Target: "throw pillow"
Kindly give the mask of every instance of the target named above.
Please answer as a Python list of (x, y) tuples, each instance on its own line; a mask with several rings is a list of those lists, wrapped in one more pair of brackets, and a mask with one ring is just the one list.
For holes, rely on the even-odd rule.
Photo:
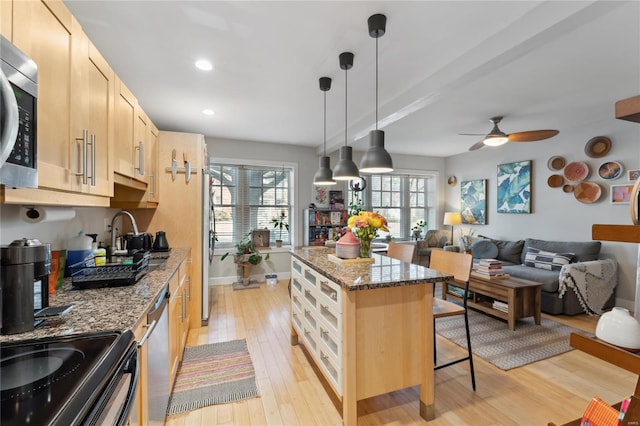
[(493, 242), (486, 240), (478, 240), (471, 245), (471, 253), (473, 258), (480, 259), (491, 259), (496, 257), (498, 253), (498, 248)]
[(574, 253), (555, 253), (541, 250), (533, 247), (529, 247), (525, 256), (525, 265), (528, 266), (540, 269), (549, 270), (555, 270), (560, 271), (563, 266), (572, 262), (575, 255)]

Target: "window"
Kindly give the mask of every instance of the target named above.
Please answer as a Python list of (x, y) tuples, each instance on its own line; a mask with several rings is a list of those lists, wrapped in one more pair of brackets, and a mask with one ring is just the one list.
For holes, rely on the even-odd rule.
[(426, 174), (422, 175), (414, 174), (385, 174), (383, 175), (373, 175), (365, 177), (368, 183), (364, 191), (358, 193), (350, 189), (347, 196), (351, 205), (360, 201), (362, 209), (378, 212), (387, 218), (391, 236), (398, 239), (407, 240), (411, 238), (411, 227), (421, 220), (428, 223), (427, 229), (438, 229), (435, 221), (436, 209), (435, 174)]
[(240, 240), (242, 236), (255, 229), (262, 229), (266, 228), (270, 230), (270, 243), (278, 239), (282, 239), (284, 245), (290, 245), (292, 240), (289, 232), (284, 228), (281, 236), (278, 228), (274, 229), (271, 220), (275, 217), (279, 217), (284, 210), (291, 232), (294, 228), (291, 221), (293, 206), (292, 187), (293, 169), (281, 166), (276, 167), (226, 164), (210, 164), (210, 174), (215, 212), (217, 247), (231, 247)]

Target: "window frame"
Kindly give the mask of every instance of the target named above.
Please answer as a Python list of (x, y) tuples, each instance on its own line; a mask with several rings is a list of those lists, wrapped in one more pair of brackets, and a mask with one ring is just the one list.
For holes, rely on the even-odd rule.
[[(232, 167), (239, 171), (241, 168), (254, 169), (270, 169), (277, 171), (280, 169), (284, 169), (289, 172), (288, 193), (289, 202), (287, 216), (289, 227), (288, 236), (288, 240), (283, 246), (293, 246), (296, 238), (296, 205), (297, 199), (296, 182), (296, 178), (298, 174), (298, 167), (297, 163), (277, 161), (271, 161), (253, 160), (229, 158), (218, 158), (210, 157), (208, 166), (211, 171), (211, 167)], [(232, 240), (226, 242), (216, 241), (216, 249), (220, 249), (226, 252), (230, 248), (234, 247), (237, 242), (245, 233), (250, 231), (255, 228), (244, 230), (237, 228), (243, 224), (234, 222), (233, 227)], [(279, 230), (275, 228), (269, 223), (267, 227), (270, 231), (270, 244), (269, 248), (275, 248), (273, 241), (279, 237)], [(244, 208), (246, 215), (250, 215), (250, 210), (256, 206), (247, 203), (244, 207), (237, 203), (224, 203), (225, 207), (231, 206), (235, 209), (239, 208)], [(249, 187), (242, 189), (236, 189), (236, 195), (240, 196), (244, 195), (245, 202), (249, 200)], [(248, 176), (241, 177), (239, 174), (237, 185), (248, 184), (246, 179)], [(220, 208), (220, 203), (216, 203), (214, 208)], [(278, 206), (272, 206), (276, 208), (281, 208)]]
[[(380, 211), (381, 206), (373, 206), (373, 193), (378, 190), (373, 189), (373, 178), (382, 178), (390, 176), (401, 178), (400, 199), (400, 235), (392, 235), (392, 237), (401, 240), (411, 240), (411, 227), (417, 222), (412, 220), (412, 211), (417, 208), (410, 205), (411, 195), (411, 188), (409, 183), (409, 179), (414, 178), (420, 178), (425, 179), (424, 196), (424, 205), (423, 209), (425, 213), (423, 220), (427, 221), (428, 225), (426, 229), (438, 229), (437, 221), (438, 197), (439, 197), (437, 184), (439, 176), (439, 172), (433, 171), (404, 170), (383, 174), (363, 175), (367, 182), (366, 188), (362, 191), (357, 193), (359, 199), (362, 201), (361, 210)], [(353, 192), (350, 187), (347, 190), (348, 204), (353, 203)], [(384, 239), (383, 235), (378, 239)]]

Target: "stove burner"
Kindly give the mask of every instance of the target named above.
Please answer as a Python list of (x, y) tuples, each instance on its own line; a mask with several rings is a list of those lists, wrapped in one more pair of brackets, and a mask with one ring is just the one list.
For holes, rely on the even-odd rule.
[[(54, 374), (62, 367), (64, 363), (75, 355), (84, 358), (84, 353), (78, 349), (72, 348), (54, 348), (50, 349), (44, 349), (26, 352), (4, 358), (0, 360), (2, 372), (2, 380), (0, 383), (0, 391), (4, 391), (34, 384), (40, 380), (49, 378), (46, 383), (51, 383), (55, 381)], [(66, 370), (76, 370), (73, 366), (67, 365)], [(74, 363), (76, 368), (78, 363)]]

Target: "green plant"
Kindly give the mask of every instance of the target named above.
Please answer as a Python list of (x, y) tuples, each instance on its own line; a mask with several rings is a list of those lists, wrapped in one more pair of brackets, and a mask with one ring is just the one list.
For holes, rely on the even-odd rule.
[[(240, 241), (235, 244), (234, 260), (237, 264), (242, 259), (253, 265), (258, 265), (263, 260), (269, 260), (269, 254), (263, 256), (259, 251), (255, 249), (251, 236), (252, 236), (252, 232), (250, 231), (242, 237)], [(233, 252), (227, 252), (221, 257), (221, 261), (226, 259)]]
[(279, 240), (282, 241), (282, 237), (283, 229), (286, 229), (287, 233), (289, 230), (289, 225), (286, 221), (286, 214), (284, 210), (282, 210), (280, 216), (271, 218), (271, 222), (273, 225), (274, 230), (279, 228)]
[(411, 229), (413, 232), (418, 231), (421, 233), (423, 229), (427, 226), (427, 222), (421, 220), (415, 224)]

